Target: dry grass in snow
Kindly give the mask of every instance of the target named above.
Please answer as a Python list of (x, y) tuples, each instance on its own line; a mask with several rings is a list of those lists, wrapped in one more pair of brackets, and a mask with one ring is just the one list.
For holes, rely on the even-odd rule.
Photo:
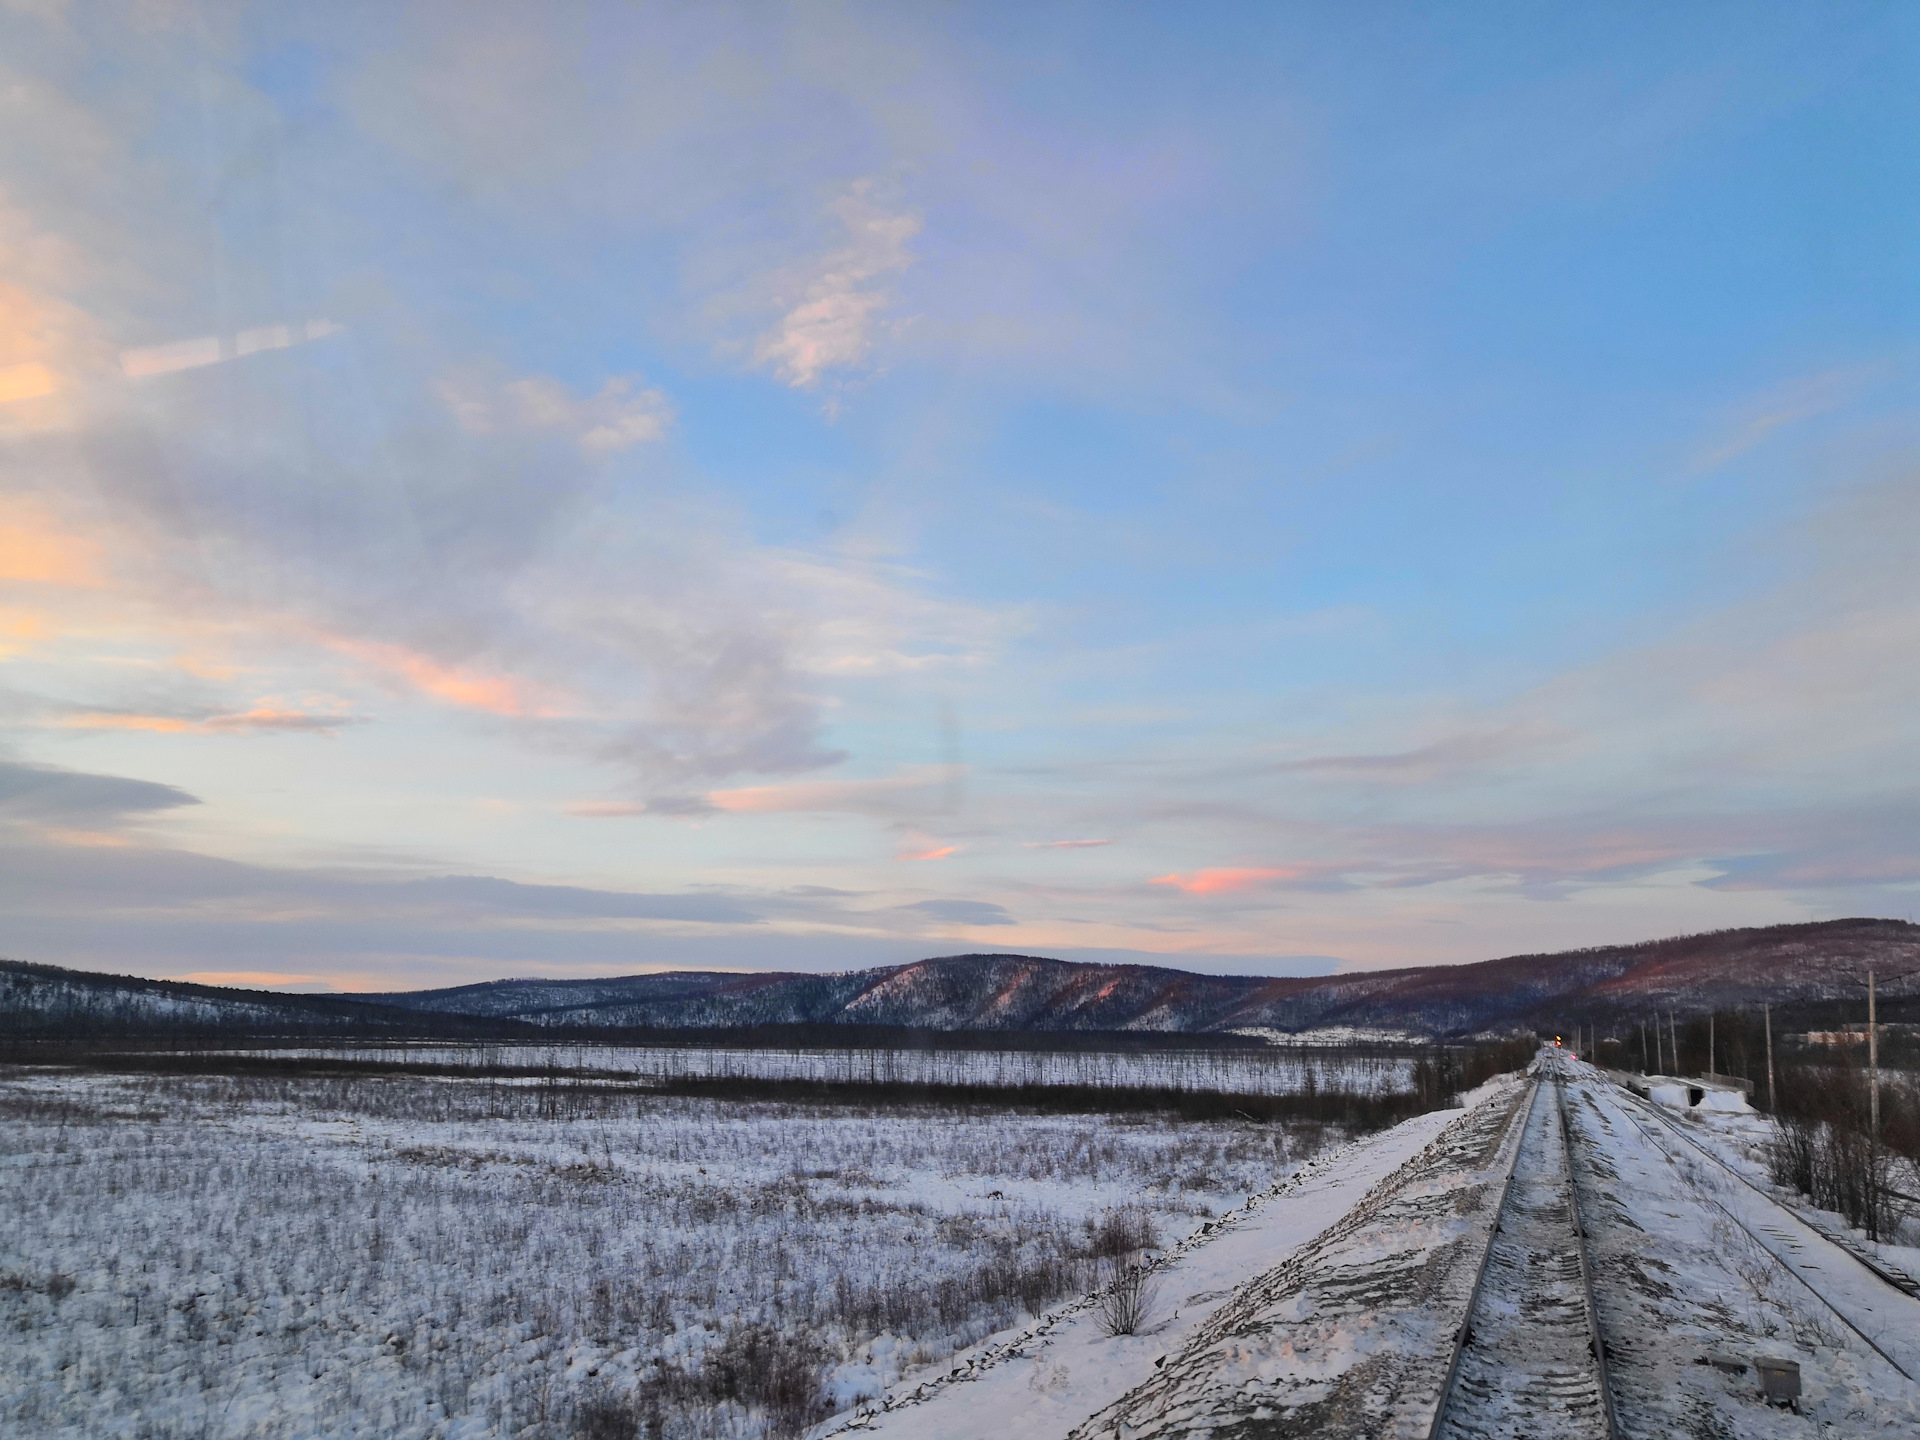
[(1018, 1115), (925, 1107), (879, 1111), (662, 1098), (625, 1089), (412, 1078), (124, 1077), (18, 1072), (0, 1082), (0, 1199), (12, 1221), (0, 1235), (0, 1324), (6, 1337), (0, 1431), (18, 1437), (573, 1436), (747, 1437), (785, 1433), (1092, 1286), (1100, 1269), (1263, 1186), (1319, 1145), (1319, 1130), (1139, 1117)]

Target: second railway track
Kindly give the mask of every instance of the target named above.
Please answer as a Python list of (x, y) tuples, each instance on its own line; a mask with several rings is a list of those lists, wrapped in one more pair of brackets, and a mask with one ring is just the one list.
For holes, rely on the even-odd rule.
[(1613, 1440), (1618, 1434), (1587, 1272), (1584, 1241), (1573, 1184), (1558, 1081), (1550, 1060), (1530, 1101), (1522, 1140), (1432, 1435), (1438, 1440), (1512, 1440), (1549, 1433), (1572, 1440)]

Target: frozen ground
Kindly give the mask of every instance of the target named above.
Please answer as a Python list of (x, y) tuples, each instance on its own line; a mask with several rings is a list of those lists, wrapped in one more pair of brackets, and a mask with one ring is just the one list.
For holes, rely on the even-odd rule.
[(421, 1065), (611, 1073), (640, 1079), (741, 1078), (950, 1085), (1140, 1087), (1222, 1091), (1239, 1094), (1295, 1094), (1304, 1089), (1341, 1089), (1362, 1094), (1398, 1093), (1410, 1089), (1414, 1062), (1409, 1056), (1254, 1049), (1132, 1052), (865, 1048), (764, 1048), (697, 1046), (415, 1044), (309, 1047), (253, 1053), (291, 1057), (333, 1057)]
[(614, 1088), (435, 1079), (136, 1078), (18, 1073), (0, 1082), (0, 1433), (10, 1437), (558, 1436), (654, 1424), (663, 1436), (754, 1436), (818, 1417), (821, 1381), (842, 1407), (1091, 1287), (1101, 1257), (1133, 1253), (1157, 1231), (1173, 1240), (1291, 1170), (1319, 1144), (1318, 1128), (907, 1109), (879, 1112), (646, 1097)]

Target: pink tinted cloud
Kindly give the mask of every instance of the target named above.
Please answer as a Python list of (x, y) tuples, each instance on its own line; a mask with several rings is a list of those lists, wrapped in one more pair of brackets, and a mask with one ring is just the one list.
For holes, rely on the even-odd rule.
[(619, 818), (635, 816), (646, 812), (648, 807), (643, 802), (629, 801), (586, 801), (565, 805), (565, 814), (581, 818)]
[(1031, 842), (1024, 848), (1067, 849), (1092, 848), (1107, 846), (1114, 843), (1111, 839), (1103, 838), (1094, 839), (1073, 839), (1048, 842)]
[(447, 665), (408, 647), (391, 643), (329, 637), (327, 643), (334, 649), (408, 681), (421, 692), (447, 703), (509, 717), (551, 717), (568, 713), (551, 691), (519, 676), (467, 667)]
[(947, 857), (957, 852), (958, 846), (949, 845), (916, 852), (904, 852), (895, 856), (896, 860), (906, 861), (927, 860), (935, 860)]
[(1152, 879), (1148, 883), (1170, 886), (1190, 895), (1208, 895), (1241, 892), (1260, 888), (1283, 881), (1301, 878), (1306, 872), (1304, 867), (1279, 867), (1209, 868), (1188, 875), (1170, 874)]
[(784, 813), (817, 812), (878, 813), (915, 800), (918, 792), (933, 793), (959, 776), (961, 767), (943, 765), (910, 767), (884, 779), (809, 781), (712, 791), (706, 799), (715, 809), (737, 813)]
[(332, 736), (340, 726), (359, 723), (355, 717), (339, 714), (319, 714), (262, 704), (243, 712), (193, 716), (110, 711), (78, 712), (60, 720), (61, 728), (138, 731), (159, 733), (282, 732)]

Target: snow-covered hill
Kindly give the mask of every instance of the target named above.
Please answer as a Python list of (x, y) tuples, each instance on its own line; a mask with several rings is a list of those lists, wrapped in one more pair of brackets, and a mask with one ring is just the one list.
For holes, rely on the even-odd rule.
[(958, 955), (841, 974), (681, 972), (586, 980), (507, 980), (447, 989), (353, 996), (293, 996), (98, 975), (0, 961), (0, 1017), (20, 1033), (193, 1027), (265, 1030), (524, 1034), (556, 1031), (821, 1026), (903, 1027), (940, 1031), (1206, 1034), (1455, 1036), (1644, 1018), (1658, 1008), (1695, 1016), (1704, 1011), (1862, 998), (1860, 983), (1869, 965), (1886, 974), (1920, 969), (1920, 926), (1889, 920), (1843, 920), (1723, 932), (1555, 954), (1515, 956), (1468, 965), (1290, 978), (1202, 975), (1168, 967), (1088, 964), (1022, 955)]

